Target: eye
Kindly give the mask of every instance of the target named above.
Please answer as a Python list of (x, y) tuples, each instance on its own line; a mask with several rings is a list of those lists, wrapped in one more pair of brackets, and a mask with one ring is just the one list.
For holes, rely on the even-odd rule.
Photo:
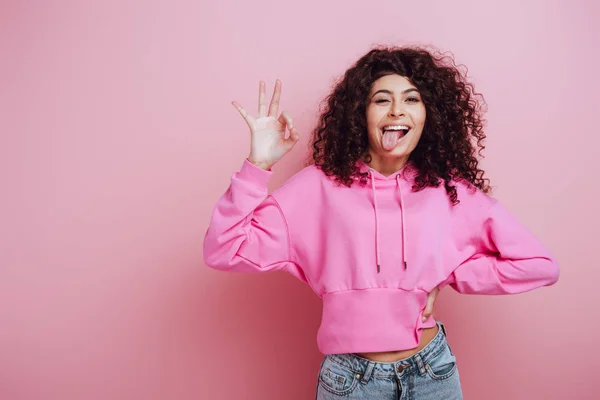
[(379, 100), (375, 100), (375, 103), (379, 104), (387, 102), (389, 102), (389, 100), (385, 99), (377, 99)]
[(406, 99), (408, 100), (407, 101), (411, 102), (415, 102), (415, 103), (420, 101), (419, 98), (415, 97), (410, 97)]

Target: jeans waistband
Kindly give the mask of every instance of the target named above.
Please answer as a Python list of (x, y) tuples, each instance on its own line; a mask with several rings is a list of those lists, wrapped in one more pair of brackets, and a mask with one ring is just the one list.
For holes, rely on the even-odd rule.
[(445, 327), (442, 322), (436, 321), (439, 329), (434, 338), (421, 350), (409, 357), (393, 362), (383, 362), (373, 361), (362, 357), (356, 354), (329, 354), (324, 357), (357, 374), (361, 375), (362, 380), (367, 381), (371, 375), (381, 377), (395, 376), (399, 373), (417, 371), (421, 374), (425, 373), (425, 366), (431, 359), (436, 357), (440, 352), (444, 351), (446, 343), (446, 332)]

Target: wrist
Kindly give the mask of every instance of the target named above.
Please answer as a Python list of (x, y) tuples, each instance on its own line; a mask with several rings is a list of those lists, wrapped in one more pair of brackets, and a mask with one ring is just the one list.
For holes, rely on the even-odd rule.
[(262, 162), (257, 162), (248, 157), (247, 160), (249, 162), (255, 166), (262, 169), (266, 171), (270, 171), (272, 167), (272, 165)]

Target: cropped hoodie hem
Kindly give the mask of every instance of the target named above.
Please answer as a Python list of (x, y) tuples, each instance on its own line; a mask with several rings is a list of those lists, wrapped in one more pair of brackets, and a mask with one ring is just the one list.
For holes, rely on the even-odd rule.
[(429, 317), (426, 321), (422, 322), (423, 305), (427, 300), (428, 293), (420, 290), (407, 291), (393, 288), (373, 288), (360, 290), (350, 290), (323, 294), (323, 318), (324, 323), (318, 333), (317, 340), (320, 350), (327, 354), (371, 352), (379, 352), (403, 349), (409, 349), (418, 347), (422, 329), (434, 327), (436, 323), (433, 317)]

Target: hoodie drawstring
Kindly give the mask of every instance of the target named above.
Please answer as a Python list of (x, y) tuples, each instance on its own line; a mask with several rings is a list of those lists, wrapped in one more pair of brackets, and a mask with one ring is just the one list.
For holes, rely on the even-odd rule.
[(377, 273), (381, 272), (380, 271), (380, 259), (379, 236), (379, 225), (378, 212), (376, 192), (374, 178), (370, 169), (369, 173), (371, 176), (371, 184), (372, 188), (374, 205), (375, 221), (376, 239), (375, 237), (376, 245), (376, 255)]
[(407, 268), (407, 259), (406, 254), (407, 248), (406, 244), (405, 225), (404, 203), (402, 194), (401, 185), (400, 174), (397, 174), (396, 177), (398, 188), (400, 200), (401, 210), (401, 217), (402, 221), (401, 225), (402, 239), (402, 260), (403, 266), (406, 271)]
[[(371, 170), (368, 171), (371, 177), (371, 185), (373, 196), (375, 220), (375, 236), (376, 255), (377, 273), (380, 273), (381, 264), (380, 261), (379, 228), (379, 221), (377, 199), (375, 184), (375, 180)], [(405, 217), (404, 210), (404, 203), (402, 195), (400, 179), (399, 173), (396, 178), (400, 199), (401, 213), (401, 224), (402, 256), (402, 264), (405, 270), (407, 269), (406, 252)]]

